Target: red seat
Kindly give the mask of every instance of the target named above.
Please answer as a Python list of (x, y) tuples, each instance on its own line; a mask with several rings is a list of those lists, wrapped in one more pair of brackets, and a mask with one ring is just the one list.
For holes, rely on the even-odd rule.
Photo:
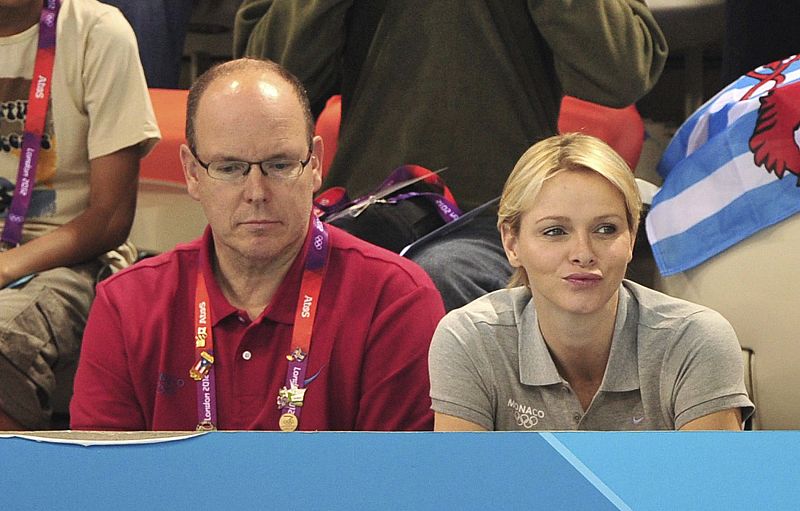
[(184, 185), (185, 181), (179, 155), (179, 147), (184, 141), (186, 107), (188, 90), (154, 89), (148, 89), (155, 114), (162, 137), (162, 139), (146, 157), (142, 159), (140, 169), (142, 179), (173, 183)]

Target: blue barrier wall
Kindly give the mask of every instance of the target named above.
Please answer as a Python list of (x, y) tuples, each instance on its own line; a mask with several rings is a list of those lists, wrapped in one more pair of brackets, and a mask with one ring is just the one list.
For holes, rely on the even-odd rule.
[(436, 509), (589, 509), (593, 510), (798, 509), (800, 432), (598, 433), (292, 433), (216, 432), (173, 441), (135, 445), (74, 445), (15, 438), (0, 438), (0, 508), (5, 509)]

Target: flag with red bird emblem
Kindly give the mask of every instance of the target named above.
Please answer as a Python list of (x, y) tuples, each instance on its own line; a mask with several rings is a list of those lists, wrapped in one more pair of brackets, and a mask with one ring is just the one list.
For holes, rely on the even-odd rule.
[(646, 221), (646, 229), (659, 270), (666, 276), (692, 268), (761, 230), (800, 212), (800, 54), (755, 69), (724, 88), (687, 119), (670, 142), (658, 166), (658, 171), (664, 178), (663, 186), (655, 196)]

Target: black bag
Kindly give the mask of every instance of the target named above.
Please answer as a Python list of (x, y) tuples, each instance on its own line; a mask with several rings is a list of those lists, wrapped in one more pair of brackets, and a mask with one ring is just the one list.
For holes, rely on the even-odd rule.
[(372, 193), (349, 202), (342, 188), (327, 190), (315, 199), (315, 206), (321, 220), (341, 228), (364, 240), (397, 253), (415, 241), (461, 215), (452, 195), (437, 174), (418, 166), (406, 165), (395, 170), (386, 181)]

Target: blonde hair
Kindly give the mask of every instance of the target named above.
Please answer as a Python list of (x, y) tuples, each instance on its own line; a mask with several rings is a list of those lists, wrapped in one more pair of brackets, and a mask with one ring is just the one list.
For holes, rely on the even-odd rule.
[[(580, 133), (568, 133), (547, 138), (533, 145), (519, 159), (504, 186), (499, 206), (497, 227), (502, 231), (504, 227), (510, 230), (513, 234), (518, 235), (522, 216), (533, 204), (545, 181), (563, 172), (582, 170), (592, 171), (602, 176), (621, 192), (625, 200), (627, 221), (631, 233), (635, 236), (638, 227), (642, 205), (633, 173), (625, 161), (609, 146), (598, 138)], [(530, 284), (524, 268), (516, 269), (509, 282), (508, 287), (515, 287)]]

